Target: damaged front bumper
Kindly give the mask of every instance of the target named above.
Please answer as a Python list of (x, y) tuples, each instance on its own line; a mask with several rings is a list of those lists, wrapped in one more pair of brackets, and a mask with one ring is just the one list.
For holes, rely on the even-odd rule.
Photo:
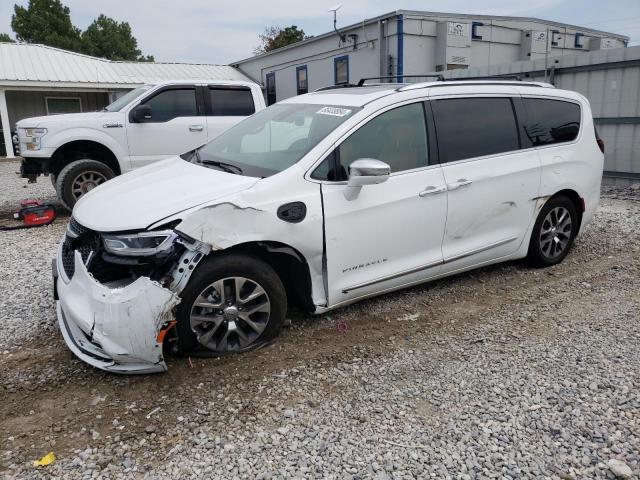
[(74, 259), (75, 271), (71, 279), (64, 278), (60, 254), (57, 260), (60, 276), (56, 282), (59, 299), (56, 303), (59, 326), (66, 343), (72, 352), (83, 361), (97, 368), (115, 373), (138, 374), (167, 371), (167, 367), (163, 357), (162, 328), (173, 321), (173, 309), (181, 300), (175, 293), (146, 277), (140, 277), (131, 283), (115, 282), (108, 284), (101, 284), (88, 272), (80, 253), (76, 250)]

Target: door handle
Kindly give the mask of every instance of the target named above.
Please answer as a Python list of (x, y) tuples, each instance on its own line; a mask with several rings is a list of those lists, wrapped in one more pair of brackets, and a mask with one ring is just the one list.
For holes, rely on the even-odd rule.
[(190, 125), (189, 127), (189, 131), (194, 132), (200, 132), (204, 130), (204, 126), (202, 125)]
[(429, 186), (424, 190), (418, 193), (420, 197), (424, 197), (428, 195), (442, 193), (448, 190), (446, 186), (437, 187), (433, 186)]
[(448, 184), (447, 186), (449, 191), (454, 190), (472, 184), (472, 180), (463, 179), (459, 179), (458, 181), (452, 184)]

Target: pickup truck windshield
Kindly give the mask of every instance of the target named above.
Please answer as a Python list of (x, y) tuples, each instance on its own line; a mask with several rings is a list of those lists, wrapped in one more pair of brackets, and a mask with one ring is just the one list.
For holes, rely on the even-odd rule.
[(356, 112), (360, 108), (309, 104), (276, 104), (242, 121), (193, 153), (182, 157), (189, 161), (211, 168), (216, 168), (242, 175), (258, 177), (267, 177), (283, 171), (297, 162), (331, 132)]
[(110, 104), (105, 108), (106, 111), (113, 112), (121, 111), (120, 110), (152, 87), (152, 85), (142, 85), (127, 93)]

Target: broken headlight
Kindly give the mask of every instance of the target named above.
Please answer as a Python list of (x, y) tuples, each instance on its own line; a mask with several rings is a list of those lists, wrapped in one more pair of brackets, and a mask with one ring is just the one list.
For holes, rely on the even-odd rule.
[(103, 234), (102, 237), (105, 250), (113, 255), (124, 256), (152, 256), (168, 250), (172, 247), (174, 242), (177, 237), (176, 233), (172, 231), (154, 231), (152, 232), (147, 232), (124, 234)]

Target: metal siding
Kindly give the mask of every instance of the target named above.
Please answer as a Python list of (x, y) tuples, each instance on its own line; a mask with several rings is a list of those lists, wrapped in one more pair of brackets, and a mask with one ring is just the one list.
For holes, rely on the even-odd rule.
[(66, 91), (55, 90), (51, 91), (6, 91), (7, 105), (12, 131), (15, 127), (15, 123), (20, 119), (46, 115), (46, 106), (45, 101), (46, 97), (69, 97), (80, 98), (83, 112), (87, 112), (100, 110), (106, 106), (109, 102), (108, 93), (104, 92), (72, 92)]
[(246, 76), (232, 66), (220, 65), (208, 65), (132, 62), (114, 62), (41, 45), (0, 43), (0, 88), (4, 85), (13, 85), (13, 82), (29, 82), (29, 85), (40, 84), (44, 87), (63, 87), (71, 85), (84, 84), (88, 87), (95, 86), (103, 87), (107, 86), (132, 85), (156, 81), (181, 79), (204, 80), (249, 80)]
[[(628, 173), (637, 175), (640, 171), (640, 46), (548, 58), (548, 67), (555, 66), (555, 84), (558, 88), (576, 91), (588, 98), (598, 130), (605, 143), (605, 171), (621, 174)], [(544, 58), (531, 61), (511, 63), (484, 68), (475, 68), (444, 73), (446, 77), (464, 78), (470, 76), (512, 74), (517, 73), (538, 81), (544, 81)]]

